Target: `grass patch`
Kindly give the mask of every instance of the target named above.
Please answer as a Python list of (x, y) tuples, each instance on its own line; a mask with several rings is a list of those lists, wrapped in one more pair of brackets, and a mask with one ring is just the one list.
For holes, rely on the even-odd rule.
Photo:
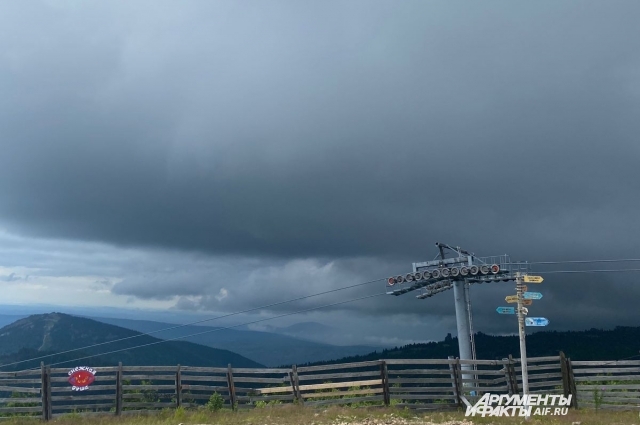
[[(467, 425), (474, 424), (499, 425), (503, 424), (552, 425), (570, 425), (574, 422), (578, 422), (582, 425), (623, 425), (640, 424), (639, 412), (611, 412), (587, 410), (570, 410), (568, 416), (558, 417), (533, 417), (526, 422), (521, 418), (464, 418), (464, 412), (432, 412), (424, 413), (406, 409), (384, 408), (366, 408), (357, 409), (341, 407), (313, 408), (290, 405), (279, 405), (269, 409), (257, 409), (235, 412), (225, 409), (213, 411), (206, 408), (194, 409), (166, 409), (153, 414), (143, 415), (129, 415), (118, 417), (111, 415), (84, 417), (73, 414), (54, 419), (51, 423), (57, 425), (176, 425), (180, 424), (189, 425), (201, 424), (218, 425), (315, 425), (375, 425), (430, 424)], [(40, 420), (25, 417), (21, 418), (16, 417), (0, 422), (3, 425), (32, 425)]]

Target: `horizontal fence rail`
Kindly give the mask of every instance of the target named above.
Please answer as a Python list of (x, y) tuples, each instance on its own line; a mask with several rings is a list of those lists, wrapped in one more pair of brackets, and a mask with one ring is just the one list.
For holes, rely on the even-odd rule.
[[(49, 368), (43, 364), (40, 370), (0, 372), (0, 420), (16, 416), (27, 416), (49, 420), (70, 413), (85, 415), (122, 415), (155, 412), (168, 408), (190, 408), (205, 406), (213, 410), (228, 408), (236, 410), (284, 404), (312, 406), (345, 405), (356, 407), (365, 406), (394, 406), (425, 410), (464, 409), (463, 399), (473, 403), (486, 393), (515, 395), (522, 394), (521, 364), (519, 359), (511, 357), (500, 360), (419, 359), (393, 359), (352, 363), (284, 368), (255, 368), (168, 366), (129, 366), (95, 367), (95, 381), (83, 391), (74, 390), (69, 382), (69, 368)], [(561, 354), (557, 356), (528, 358), (529, 388), (531, 394), (545, 394), (572, 395), (572, 406), (599, 409), (640, 409), (640, 361), (597, 362), (593, 361), (572, 361)]]

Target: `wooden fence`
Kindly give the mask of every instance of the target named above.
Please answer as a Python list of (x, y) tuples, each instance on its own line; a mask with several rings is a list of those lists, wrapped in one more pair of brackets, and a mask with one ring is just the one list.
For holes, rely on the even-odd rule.
[[(85, 391), (73, 391), (68, 381), (68, 369), (41, 366), (41, 370), (0, 372), (0, 419), (18, 415), (31, 416), (48, 420), (68, 413), (125, 415), (181, 407), (187, 408), (205, 405), (215, 393), (219, 404), (234, 409), (245, 409), (277, 404), (295, 403), (307, 406), (343, 405), (360, 406), (395, 406), (416, 409), (456, 409), (464, 407), (461, 395), (471, 402), (487, 392), (502, 394), (522, 394), (521, 361), (510, 357), (502, 360), (416, 359), (396, 359), (329, 365), (264, 369), (173, 366), (130, 366), (96, 367), (95, 382)], [(559, 356), (530, 358), (528, 364), (530, 393), (573, 395), (572, 407), (634, 409), (640, 404), (640, 361), (604, 362), (571, 362), (561, 352)]]

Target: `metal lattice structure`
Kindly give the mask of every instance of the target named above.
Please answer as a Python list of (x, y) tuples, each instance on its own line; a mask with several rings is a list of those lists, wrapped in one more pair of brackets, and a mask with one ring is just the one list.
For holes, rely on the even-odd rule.
[(518, 273), (526, 274), (530, 268), (529, 262), (513, 262), (507, 254), (497, 256), (479, 257), (458, 247), (454, 248), (444, 244), (436, 243), (438, 247), (448, 249), (458, 256), (450, 258), (441, 258), (425, 262), (413, 263), (413, 272), (388, 278), (386, 284), (387, 294), (397, 296), (410, 292), (419, 290), (421, 293), (415, 297), (424, 299), (453, 288), (454, 282), (459, 281), (464, 281), (469, 284), (479, 284), (493, 282), (505, 282), (514, 281)]

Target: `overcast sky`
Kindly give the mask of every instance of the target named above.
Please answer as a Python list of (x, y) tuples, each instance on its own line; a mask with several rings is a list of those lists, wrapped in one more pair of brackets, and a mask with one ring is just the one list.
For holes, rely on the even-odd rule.
[[(640, 71), (639, 2), (543, 1), (530, 2), (382, 1), (140, 1), (46, 1), (0, 2), (0, 304), (47, 304), (197, 311), (211, 315), (237, 311), (411, 270), (411, 263), (434, 258), (436, 240), (461, 246), (480, 255), (508, 254), (528, 261), (640, 257), (640, 141)], [(310, 320), (340, 326), (354, 342), (391, 343), (439, 339), (456, 328), (451, 291), (427, 300), (386, 296), (271, 323), (275, 326)], [(550, 319), (550, 329), (578, 329), (640, 324), (638, 274), (548, 276), (539, 289), (545, 297), (529, 311)], [(512, 284), (472, 287), (475, 330), (498, 333), (515, 331), (513, 321), (494, 313)], [(250, 320), (384, 291), (382, 283), (270, 309), (236, 319)]]

